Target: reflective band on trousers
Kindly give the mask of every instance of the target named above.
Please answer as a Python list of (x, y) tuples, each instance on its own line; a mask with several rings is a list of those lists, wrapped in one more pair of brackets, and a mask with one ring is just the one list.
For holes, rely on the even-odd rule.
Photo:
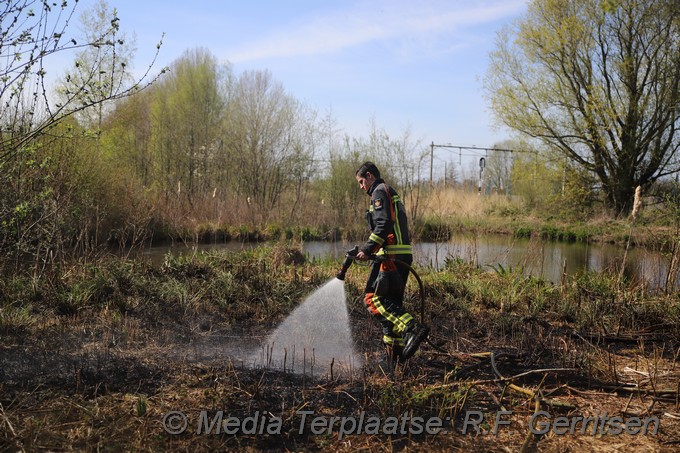
[(398, 338), (385, 335), (384, 337), (383, 335), (383, 343), (388, 344), (386, 345), (400, 346), (404, 346), (404, 339), (400, 337)]
[(413, 320), (412, 316), (408, 313), (403, 314), (402, 316), (398, 317), (394, 315), (385, 309), (380, 300), (380, 296), (374, 295), (370, 300), (370, 301), (380, 315), (386, 319), (394, 325), (393, 332), (400, 333), (404, 331), (409, 323)]

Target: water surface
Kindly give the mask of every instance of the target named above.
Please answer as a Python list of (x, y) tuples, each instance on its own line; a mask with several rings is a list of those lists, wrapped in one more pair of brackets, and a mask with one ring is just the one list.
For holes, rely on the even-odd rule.
[[(449, 242), (435, 243), (414, 243), (414, 259), (417, 264), (441, 269), (447, 260), (458, 259), (484, 267), (520, 270), (526, 274), (543, 278), (554, 283), (559, 283), (565, 275), (571, 275), (586, 271), (619, 273), (625, 258), (624, 275), (635, 282), (648, 285), (651, 289), (665, 287), (669, 258), (663, 254), (642, 248), (630, 248), (626, 254), (624, 247), (608, 244), (592, 244), (555, 242), (535, 239), (515, 238), (509, 235), (493, 235), (476, 236), (456, 234)], [(188, 254), (203, 250), (244, 250), (260, 247), (259, 243), (244, 243), (234, 241), (225, 243), (184, 246), (160, 246), (147, 249), (141, 252), (155, 262), (161, 262), (167, 253)], [(311, 241), (302, 243), (302, 251), (311, 259), (336, 259), (340, 262), (348, 250), (356, 244), (339, 242)]]

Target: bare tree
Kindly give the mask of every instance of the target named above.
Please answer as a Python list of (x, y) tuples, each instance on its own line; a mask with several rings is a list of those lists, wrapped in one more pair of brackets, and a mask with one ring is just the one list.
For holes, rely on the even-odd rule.
[(312, 158), (316, 141), (305, 139), (305, 130), (302, 126), (310, 117), (303, 114), (304, 108), (297, 100), (286, 94), (282, 85), (274, 81), (269, 71), (249, 71), (242, 74), (235, 83), (234, 90), (227, 103), (225, 142), (237, 170), (238, 186), (240, 192), (252, 201), (257, 219), (266, 221), (271, 210), (278, 204), (282, 192), (289, 187), (295, 179), (295, 174), (305, 170), (297, 165)]
[(95, 128), (100, 131), (104, 116), (113, 106), (98, 100), (106, 100), (133, 82), (130, 70), (135, 50), (134, 40), (130, 39), (120, 28), (116, 9), (111, 10), (106, 0), (100, 0), (93, 8), (83, 12), (80, 17), (84, 32), (84, 37), (87, 42), (102, 42), (102, 38), (117, 45), (101, 45), (87, 46), (77, 51), (73, 65), (60, 80), (57, 89), (59, 102), (65, 103), (69, 101), (88, 106), (74, 115), (85, 128)]
[[(116, 54), (123, 43), (116, 39), (120, 24), (114, 10), (108, 26), (93, 35), (81, 37), (71, 31), (70, 25), (78, 3), (65, 0), (58, 3), (48, 0), (11, 0), (0, 5), (0, 126), (0, 162), (21, 151), (22, 147), (65, 118), (96, 105), (127, 96), (152, 83), (154, 78), (150, 76), (155, 56), (142, 77), (130, 83), (112, 83), (106, 90), (95, 93), (89, 92), (97, 83), (107, 55)], [(86, 62), (88, 66), (79, 68), (80, 82), (73, 84), (61, 100), (52, 100), (46, 81), (52, 56), (73, 50), (98, 49), (108, 48), (108, 52), (95, 52), (93, 59)], [(123, 67), (114, 65), (107, 74), (108, 80), (124, 82), (116, 76)], [(161, 47), (158, 43), (156, 55)]]
[(486, 178), (489, 183), (491, 188), (499, 193), (507, 193), (512, 163), (512, 153), (503, 150), (507, 150), (511, 148), (510, 142), (505, 142), (500, 144), (495, 145), (493, 149), (489, 152), (485, 168)]

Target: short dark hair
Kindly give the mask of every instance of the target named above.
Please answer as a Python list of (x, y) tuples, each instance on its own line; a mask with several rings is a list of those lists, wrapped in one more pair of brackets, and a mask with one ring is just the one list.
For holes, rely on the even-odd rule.
[(356, 171), (356, 175), (360, 177), (365, 177), (367, 173), (371, 173), (375, 178), (381, 178), (380, 172), (376, 165), (372, 161), (367, 161)]

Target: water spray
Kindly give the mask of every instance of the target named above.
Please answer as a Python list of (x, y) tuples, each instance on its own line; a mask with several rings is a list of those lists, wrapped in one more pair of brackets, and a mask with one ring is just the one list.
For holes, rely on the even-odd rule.
[(329, 372), (331, 377), (346, 372), (351, 374), (352, 370), (363, 365), (362, 357), (355, 353), (347, 307), (344, 283), (333, 277), (309, 295), (268, 335), (258, 351), (253, 351), (248, 360), (256, 366), (278, 369), (313, 376)]
[[(419, 285), (421, 303), (420, 310), (420, 321), (424, 324), (425, 318), (425, 295), (423, 282), (411, 265), (403, 261), (389, 257), (385, 255), (379, 255), (373, 254), (368, 257), (377, 262), (391, 260), (396, 264), (404, 267), (412, 273)], [(347, 272), (353, 261), (355, 261), (360, 248), (357, 244), (355, 247), (347, 251), (340, 271), (337, 273), (336, 278), (344, 281)]]

